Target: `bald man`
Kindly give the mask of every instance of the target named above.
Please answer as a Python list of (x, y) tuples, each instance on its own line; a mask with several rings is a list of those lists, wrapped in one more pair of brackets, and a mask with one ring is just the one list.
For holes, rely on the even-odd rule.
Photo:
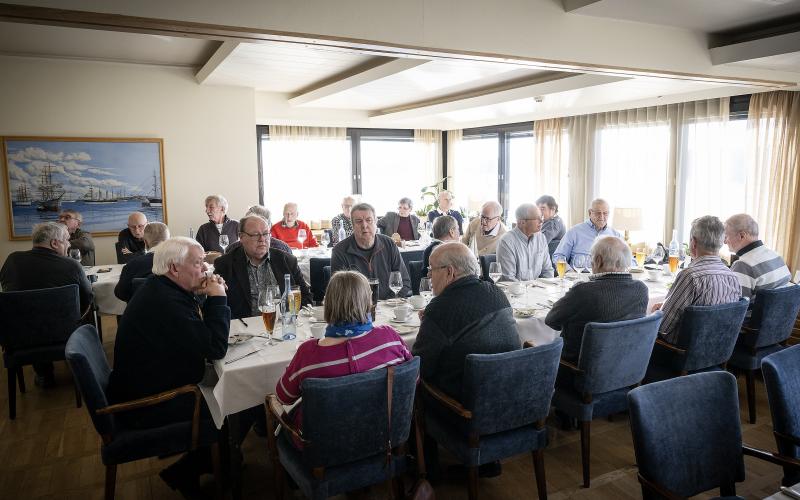
[[(298, 219), (299, 213), (297, 204), (291, 202), (285, 204), (283, 210), (283, 219), (272, 226), (271, 231), (271, 237), (278, 239), (284, 242), (292, 248), (310, 248), (317, 247), (318, 243), (308, 225), (304, 222)], [(306, 239), (301, 243), (298, 239), (298, 234), (301, 229), (305, 231)]]
[(144, 230), (148, 222), (145, 214), (137, 211), (131, 213), (128, 218), (127, 227), (118, 234), (119, 251), (121, 255), (118, 255), (120, 263), (128, 263), (135, 255), (143, 255), (145, 251)]

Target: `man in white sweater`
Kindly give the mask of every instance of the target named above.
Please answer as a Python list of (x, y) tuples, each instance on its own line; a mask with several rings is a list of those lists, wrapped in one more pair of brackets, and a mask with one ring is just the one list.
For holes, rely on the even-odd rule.
[(541, 231), (543, 219), (537, 206), (532, 204), (523, 204), (518, 207), (515, 212), (517, 224), (515, 228), (502, 236), (497, 246), (496, 261), (500, 263), (502, 274), (501, 281), (527, 281), (542, 277), (553, 277), (554, 273), (547, 242)]
[(766, 247), (758, 237), (759, 231), (758, 225), (754, 219), (747, 214), (737, 214), (730, 217), (724, 224), (725, 236), (725, 242), (731, 251), (739, 258), (732, 263), (731, 269), (736, 275), (742, 287), (742, 296), (752, 300), (758, 290), (778, 288), (790, 282), (791, 274), (782, 257), (772, 250)]

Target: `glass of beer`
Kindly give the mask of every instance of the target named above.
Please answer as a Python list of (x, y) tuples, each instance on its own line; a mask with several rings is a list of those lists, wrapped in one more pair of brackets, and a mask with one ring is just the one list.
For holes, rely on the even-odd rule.
[(645, 260), (646, 253), (644, 248), (637, 248), (635, 253), (635, 257), (637, 265), (637, 267), (642, 268), (644, 264)]
[(669, 263), (670, 274), (675, 274), (677, 270), (679, 261), (679, 256), (676, 254), (673, 255), (671, 254), (668, 261)]
[(274, 330), (275, 323), (277, 312), (276, 304), (272, 296), (274, 291), (269, 288), (259, 291), (258, 305), (267, 334), (271, 336)]
[(299, 286), (292, 286), (291, 291), (294, 298), (294, 314), (298, 314), (302, 306), (302, 297), (301, 292)]
[(564, 257), (559, 257), (556, 263), (556, 269), (559, 277), (563, 279), (566, 273), (567, 269), (567, 263)]

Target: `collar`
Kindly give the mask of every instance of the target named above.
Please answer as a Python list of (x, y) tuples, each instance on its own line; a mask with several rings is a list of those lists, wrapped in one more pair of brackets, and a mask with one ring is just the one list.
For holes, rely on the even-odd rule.
[(439, 208), (437, 208), (437, 212), (441, 215), (449, 215), (449, 210), (446, 212), (443, 211)]
[(717, 255), (706, 255), (692, 259), (688, 267), (693, 267), (703, 262), (722, 262), (721, 258)]
[(371, 315), (368, 314), (366, 323), (361, 323), (357, 322), (345, 324), (335, 324), (326, 326), (325, 337), (338, 338), (353, 338), (365, 334), (373, 329), (373, 327)]
[(598, 233), (609, 228), (608, 224), (602, 228), (597, 228), (591, 220), (592, 219), (587, 219), (586, 222), (589, 226), (591, 228), (596, 232)]
[(514, 231), (517, 235), (525, 244), (529, 244), (541, 231), (534, 233), (529, 237), (524, 234), (519, 228), (520, 227), (516, 227), (515, 226)]
[(34, 246), (31, 250), (34, 252), (39, 253), (50, 254), (58, 256), (62, 256), (56, 252), (56, 251), (50, 248), (38, 246)]
[(280, 223), (281, 227), (288, 228), (298, 228), (299, 226), (299, 221), (297, 220), (295, 220), (295, 222), (293, 226), (288, 226), (283, 219), (282, 219)]
[(498, 233), (500, 228), (501, 223), (498, 219), (497, 223), (493, 229), (488, 232), (483, 231), (483, 227), (479, 225), (481, 232), (484, 236), (497, 236)]
[(622, 271), (624, 272), (606, 272), (590, 274), (589, 277), (590, 280), (596, 280), (606, 278), (613, 278), (632, 279), (631, 273)]
[(756, 240), (745, 246), (740, 249), (739, 250), (736, 254), (736, 255), (740, 257), (744, 255), (744, 254), (761, 246), (763, 246), (763, 242), (760, 240)]
[(465, 286), (469, 285), (475, 282), (480, 282), (480, 279), (476, 276), (470, 275), (466, 275), (459, 278), (452, 282), (443, 290), (441, 295), (439, 295), (440, 297), (444, 295), (449, 291)]

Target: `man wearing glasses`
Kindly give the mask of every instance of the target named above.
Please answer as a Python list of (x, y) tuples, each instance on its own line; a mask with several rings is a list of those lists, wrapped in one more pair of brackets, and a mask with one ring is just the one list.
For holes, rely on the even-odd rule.
[(469, 224), (465, 233), (461, 240), (466, 245), (478, 256), (490, 254), (495, 254), (501, 236), (505, 234), (507, 230), (501, 219), (503, 212), (502, 206), (495, 201), (488, 201), (482, 205), (480, 217), (472, 220)]
[(269, 223), (260, 216), (250, 215), (239, 220), (239, 238), (241, 246), (215, 260), (214, 264), (216, 273), (223, 277), (228, 286), (228, 303), (233, 318), (242, 318), (261, 315), (258, 306), (258, 297), (260, 291), (271, 285), (277, 285), (284, 292), (284, 274), (291, 274), (292, 285), (299, 285), (301, 293), (303, 306), (312, 303), (312, 296), (293, 255), (270, 247), (271, 240)]
[(143, 255), (145, 251), (145, 243), (143, 238), (145, 226), (147, 225), (147, 219), (145, 214), (137, 211), (130, 214), (128, 218), (127, 227), (121, 231), (118, 236), (119, 250), (120, 251), (121, 263), (126, 263), (132, 259), (135, 255)]
[(497, 256), (496, 261), (501, 264), (502, 276), (501, 281), (527, 281), (542, 277), (553, 277), (554, 273), (547, 242), (541, 231), (543, 219), (537, 206), (532, 204), (522, 204), (516, 210), (516, 227), (501, 238), (497, 248)]
[(341, 228), (344, 232), (345, 238), (353, 234), (353, 227), (351, 219), (351, 210), (355, 203), (355, 199), (351, 196), (348, 196), (343, 199), (341, 206), (342, 212), (331, 219), (331, 244), (334, 245), (339, 242), (339, 229)]
[(569, 229), (564, 236), (553, 254), (553, 260), (557, 262), (561, 257), (574, 269), (573, 260), (578, 255), (589, 256), (594, 242), (598, 237), (609, 236), (622, 237), (619, 232), (608, 226), (608, 218), (610, 210), (609, 203), (599, 198), (592, 201), (588, 213), (589, 219)]

